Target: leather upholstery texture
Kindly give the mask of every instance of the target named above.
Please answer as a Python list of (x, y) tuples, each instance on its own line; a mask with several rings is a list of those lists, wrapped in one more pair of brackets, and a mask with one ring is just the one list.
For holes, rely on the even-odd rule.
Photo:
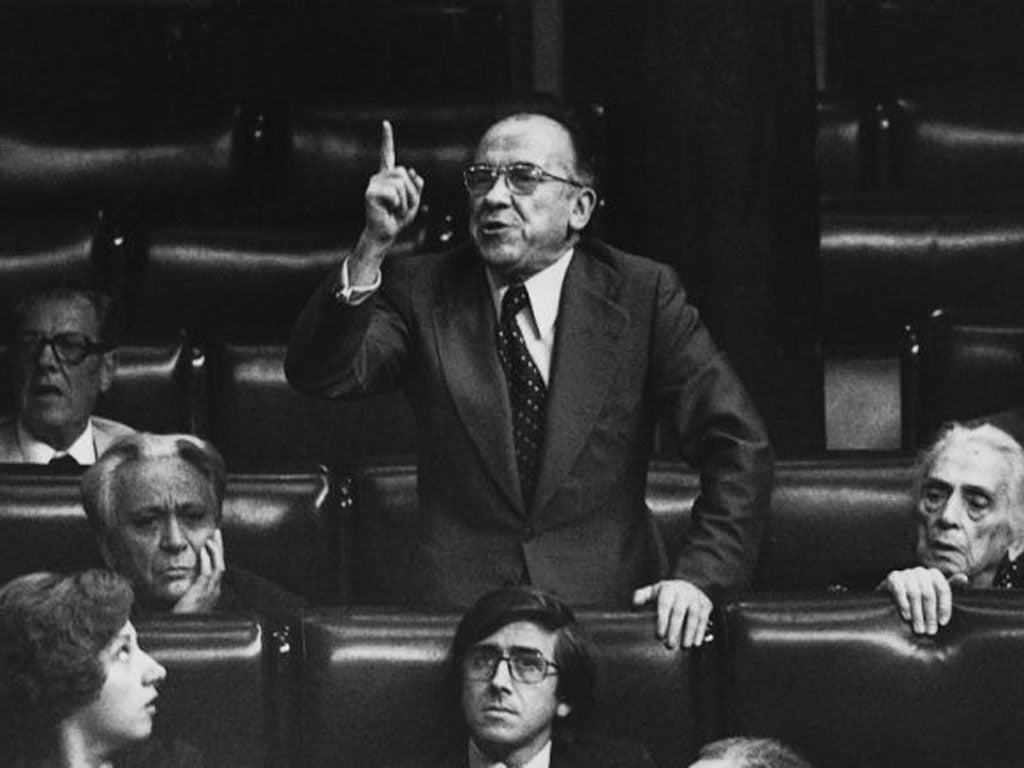
[(925, 768), (954, 765), (969, 768), (1006, 768), (1019, 764), (1024, 742), (1024, 710), (1018, 704), (1024, 694), (1024, 679), (1017, 673), (1024, 634), (1024, 601), (1014, 592), (970, 592), (957, 595), (952, 622), (935, 637), (914, 636), (886, 595), (841, 595), (801, 598), (766, 595), (750, 596), (726, 607), (723, 637), (725, 732), (776, 736), (796, 746), (816, 765), (844, 768), (863, 766)]
[(974, 418), (1019, 405), (1024, 387), (1024, 313), (1016, 306), (963, 308), (949, 307), (936, 310), (914, 330), (905, 347), (904, 367), (908, 374), (908, 402), (905, 410), (913, 425), (915, 445), (925, 445), (945, 421)]

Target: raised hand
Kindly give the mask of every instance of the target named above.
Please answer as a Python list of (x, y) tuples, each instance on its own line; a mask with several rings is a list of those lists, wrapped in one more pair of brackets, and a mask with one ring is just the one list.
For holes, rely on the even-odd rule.
[(369, 241), (368, 245), (385, 248), (393, 243), (401, 231), (413, 221), (419, 209), (424, 181), (414, 169), (396, 165), (396, 157), (393, 130), (390, 122), (384, 119), (382, 126), (379, 169), (369, 180), (365, 194), (365, 211), (366, 219), (363, 237)]

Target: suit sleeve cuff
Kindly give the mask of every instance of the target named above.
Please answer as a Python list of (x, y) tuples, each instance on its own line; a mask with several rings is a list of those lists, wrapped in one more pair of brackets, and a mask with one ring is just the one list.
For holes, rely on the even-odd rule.
[(348, 265), (348, 257), (342, 263), (338, 278), (332, 292), (332, 296), (336, 302), (354, 306), (363, 302), (379, 289), (382, 281), (379, 269), (373, 282), (369, 285), (359, 286), (350, 284)]

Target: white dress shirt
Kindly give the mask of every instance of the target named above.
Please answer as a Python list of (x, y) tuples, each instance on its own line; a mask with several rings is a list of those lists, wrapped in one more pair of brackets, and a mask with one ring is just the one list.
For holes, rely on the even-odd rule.
[(468, 751), (468, 768), (549, 768), (550, 764), (552, 742), (550, 738), (535, 756), (521, 766), (512, 766), (505, 763), (494, 762), (483, 753), (472, 739), (470, 739)]
[[(565, 276), (573, 255), (571, 246), (553, 263), (523, 282), (530, 300), (532, 311), (520, 312), (516, 319), (524, 338), (527, 347), (545, 383), (550, 384), (550, 371), (555, 339), (555, 328)], [(356, 286), (349, 283), (348, 262), (347, 257), (341, 267), (337, 284), (334, 291), (334, 299), (353, 305), (358, 305), (381, 286), (381, 277), (379, 271), (372, 285)], [(488, 266), (486, 273), (497, 318), (500, 322), (501, 302), (508, 288), (507, 283)]]
[(37, 439), (27, 431), (19, 420), (17, 424), (18, 440), (25, 462), (36, 464), (48, 464), (54, 456), (70, 455), (80, 464), (84, 466), (94, 464), (96, 460), (96, 453), (92, 422), (90, 418), (87, 422), (85, 429), (66, 451), (58, 452), (50, 445)]
[[(519, 312), (516, 319), (528, 350), (536, 365), (545, 384), (550, 384), (550, 372), (556, 332), (555, 326), (560, 306), (562, 286), (574, 252), (571, 247), (552, 264), (524, 281), (524, 286), (530, 299), (530, 311)], [(500, 323), (501, 302), (509, 286), (488, 267), (487, 276), (497, 317)]]

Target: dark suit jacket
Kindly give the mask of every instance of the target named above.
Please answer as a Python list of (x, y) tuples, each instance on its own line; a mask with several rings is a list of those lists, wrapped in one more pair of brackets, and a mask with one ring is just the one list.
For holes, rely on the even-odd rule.
[[(571, 739), (561, 739), (556, 736), (552, 742), (550, 768), (657, 768), (646, 747), (638, 743), (602, 737), (579, 736)], [(468, 745), (464, 745), (436, 754), (403, 762), (393, 768), (465, 768), (468, 764)]]
[[(441, 254), (387, 261), (382, 289), (361, 305), (351, 306), (332, 299), (333, 276), (316, 291), (294, 327), (286, 364), (289, 381), (305, 392), (328, 397), (355, 397), (403, 387), (417, 417), (418, 486), (421, 521), (420, 544), (410, 559), (405, 580), (408, 602), (450, 606), (464, 606), (492, 587), (526, 581), (554, 591), (575, 604), (626, 606), (634, 588), (669, 574), (707, 588), (744, 585), (754, 566), (771, 484), (771, 456), (763, 426), (745, 390), (707, 332), (671, 269), (596, 242), (579, 244), (565, 280), (556, 327), (542, 468), (532, 509), (522, 502), (514, 454), (509, 396), (495, 346), (495, 314), (481, 259), (469, 245)], [(685, 458), (702, 471), (702, 490), (688, 538), (676, 562), (667, 567), (644, 497), (656, 413), (667, 415)]]

